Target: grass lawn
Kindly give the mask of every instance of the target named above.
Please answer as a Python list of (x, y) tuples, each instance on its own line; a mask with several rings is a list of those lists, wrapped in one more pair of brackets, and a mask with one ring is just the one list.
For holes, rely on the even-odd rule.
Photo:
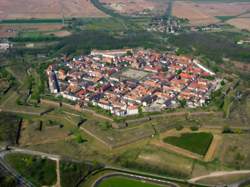
[(168, 143), (177, 146), (190, 151), (201, 155), (205, 155), (213, 139), (213, 135), (210, 133), (202, 132), (200, 133), (182, 133), (180, 137), (176, 137), (172, 136), (173, 137), (167, 137), (162, 140), (166, 143)]
[(28, 180), (32, 182), (35, 186), (42, 186), (47, 185), (45, 186), (50, 186), (55, 184), (57, 180), (56, 171), (56, 164), (54, 161), (46, 159), (41, 158), (41, 157), (29, 155), (18, 153), (11, 153), (13, 154), (9, 154), (5, 157), (8, 163), (14, 168), (24, 177)]
[(118, 176), (114, 177), (106, 179), (97, 186), (98, 187), (159, 187), (162, 185), (159, 185), (151, 183), (144, 181), (136, 180), (124, 177), (123, 177)]

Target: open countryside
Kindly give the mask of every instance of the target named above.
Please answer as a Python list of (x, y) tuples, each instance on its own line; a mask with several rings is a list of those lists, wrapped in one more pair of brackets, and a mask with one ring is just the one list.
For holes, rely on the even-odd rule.
[(248, 146), (250, 137), (250, 52), (250, 34), (248, 22), (250, 18), (250, 0), (94, 0), (54, 0), (50, 1), (16, 0), (11, 1), (3, 0), (0, 3), (0, 186), (27, 187), (53, 186), (58, 187), (164, 187), (209, 187), (213, 186), (248, 187), (250, 183), (250, 150)]

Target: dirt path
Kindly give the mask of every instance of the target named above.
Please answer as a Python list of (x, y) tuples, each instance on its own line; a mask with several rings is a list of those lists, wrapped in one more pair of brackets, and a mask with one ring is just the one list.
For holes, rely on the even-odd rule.
[(211, 173), (208, 175), (201, 176), (190, 179), (189, 182), (195, 182), (205, 178), (216, 177), (231, 175), (236, 174), (246, 174), (250, 173), (250, 170), (242, 170), (240, 171), (220, 171)]
[(205, 162), (212, 161), (218, 148), (220, 143), (221, 143), (221, 138), (222, 140), (221, 136), (215, 134), (213, 138), (213, 140), (205, 156), (204, 160)]
[(57, 187), (61, 187), (61, 183), (60, 172), (60, 160), (58, 160), (60, 159), (56, 160), (56, 168), (57, 178), (57, 182), (55, 186)]

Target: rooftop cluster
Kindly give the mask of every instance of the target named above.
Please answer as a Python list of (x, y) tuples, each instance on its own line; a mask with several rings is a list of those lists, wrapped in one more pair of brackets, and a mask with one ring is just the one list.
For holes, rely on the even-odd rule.
[(140, 110), (149, 112), (154, 111), (160, 111), (165, 109), (184, 105), (188, 107), (197, 107), (205, 105), (211, 93), (216, 87), (218, 83), (214, 73), (204, 67), (196, 60), (183, 56), (177, 56), (172, 54), (160, 53), (154, 51), (138, 49), (134, 50), (130, 49), (112, 50), (103, 51), (93, 50), (90, 55), (76, 57), (70, 60), (63, 59), (59, 62), (48, 67), (47, 72), (51, 92), (62, 96), (65, 98), (78, 102), (81, 106), (89, 104), (100, 107), (115, 115), (120, 116), (133, 115), (138, 114)]

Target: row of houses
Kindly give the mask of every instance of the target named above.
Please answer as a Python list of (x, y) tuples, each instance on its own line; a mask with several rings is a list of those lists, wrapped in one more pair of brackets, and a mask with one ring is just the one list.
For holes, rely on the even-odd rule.
[(119, 116), (133, 115), (138, 114), (140, 110), (149, 111), (160, 111), (172, 107), (178, 107), (181, 100), (185, 100), (188, 107), (196, 107), (203, 106), (209, 98), (210, 94), (216, 86), (217, 82), (214, 73), (201, 65), (197, 60), (184, 56), (178, 56), (170, 54), (157, 52), (149, 50), (138, 49), (134, 50), (130, 49), (118, 50), (92, 51), (90, 55), (76, 57), (70, 60), (64, 59), (50, 66), (47, 70), (51, 92), (60, 94), (65, 98), (78, 102), (84, 105), (91, 103), (93, 105), (109, 111), (113, 114)]

